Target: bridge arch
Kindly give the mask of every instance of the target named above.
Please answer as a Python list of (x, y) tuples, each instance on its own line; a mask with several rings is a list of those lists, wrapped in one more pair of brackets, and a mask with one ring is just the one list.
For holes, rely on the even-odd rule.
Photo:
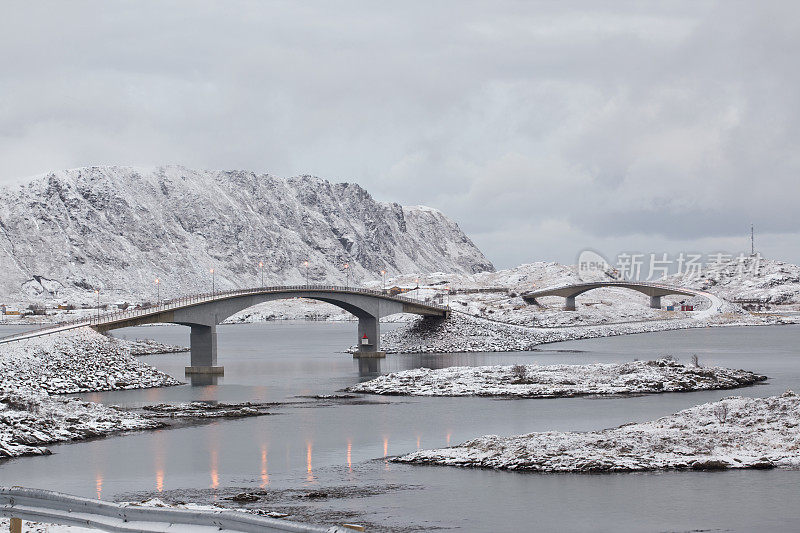
[(565, 310), (576, 310), (575, 298), (579, 295), (594, 289), (611, 287), (612, 288), (624, 288), (640, 292), (650, 297), (650, 308), (661, 309), (661, 296), (671, 295), (704, 296), (697, 291), (689, 289), (673, 287), (661, 284), (641, 282), (613, 281), (605, 282), (587, 282), (523, 293), (522, 298), (527, 304), (538, 304), (537, 298), (549, 296), (560, 296), (565, 298)]
[(223, 373), (223, 368), (217, 365), (217, 341), (216, 326), (229, 317), (243, 310), (265, 302), (283, 299), (304, 298), (326, 302), (346, 310), (358, 318), (357, 351), (353, 357), (385, 357), (385, 352), (380, 351), (380, 317), (403, 312), (427, 316), (445, 317), (449, 315), (448, 307), (367, 289), (331, 286), (308, 286), (263, 287), (189, 296), (169, 301), (147, 308), (113, 312), (89, 319), (80, 319), (70, 323), (64, 323), (0, 339), (0, 343), (34, 337), (85, 326), (90, 326), (101, 332), (127, 327), (157, 323), (173, 323), (191, 327), (190, 341), (191, 363), (186, 369), (187, 373)]

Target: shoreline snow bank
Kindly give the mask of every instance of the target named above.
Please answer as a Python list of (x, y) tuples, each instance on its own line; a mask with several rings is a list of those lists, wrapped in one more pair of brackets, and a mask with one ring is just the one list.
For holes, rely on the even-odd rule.
[(730, 397), (717, 402), (703, 404), (649, 422), (625, 425), (607, 430), (583, 433), (567, 432), (544, 432), (510, 437), (484, 436), (450, 448), (417, 451), (392, 460), (399, 463), (443, 465), (543, 472), (622, 472), (676, 469), (713, 470), (733, 468), (800, 468), (800, 397), (790, 390), (782, 395), (764, 398)]
[(0, 459), (29, 455), (46, 455), (50, 453), (43, 445), (61, 442), (87, 439), (124, 431), (159, 428), (165, 424), (113, 406), (107, 406), (74, 398), (53, 397), (45, 392), (26, 389), (0, 391)]
[(454, 312), (449, 319), (420, 318), (382, 336), (382, 349), (388, 353), (439, 353), (529, 351), (542, 344), (581, 339), (704, 327), (783, 324), (779, 319), (768, 320), (744, 315), (721, 314), (712, 319), (685, 318), (609, 324), (550, 328), (521, 326), (498, 322)]
[(749, 371), (715, 367), (699, 367), (680, 364), (668, 357), (652, 361), (637, 361), (625, 363), (574, 365), (539, 365), (453, 367), (436, 370), (421, 368), (392, 373), (349, 387), (346, 391), (387, 395), (442, 396), (510, 396), (528, 398), (550, 398), (595, 395), (633, 394), (728, 389), (750, 385), (768, 379)]
[(17, 341), (0, 346), (0, 385), (23, 387), (59, 394), (168, 386), (182, 383), (134, 357), (153, 349), (156, 345), (149, 343), (136, 343), (108, 337), (85, 327), (21, 341)]
[(165, 425), (148, 417), (112, 406), (55, 396), (59, 394), (168, 386), (181, 384), (178, 380), (139, 360), (134, 356), (163, 349), (164, 345), (152, 342), (130, 342), (105, 336), (87, 327), (1, 345), (0, 350), (0, 459), (28, 455), (40, 455), (49, 453), (42, 445), (59, 442), (81, 440), (125, 431), (156, 428)]

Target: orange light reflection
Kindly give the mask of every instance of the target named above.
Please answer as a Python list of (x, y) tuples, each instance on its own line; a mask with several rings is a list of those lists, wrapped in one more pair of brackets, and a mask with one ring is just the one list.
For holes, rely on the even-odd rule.
[(307, 441), (307, 482), (314, 482), (315, 480), (313, 473), (312, 464), (312, 441)]
[(211, 478), (211, 489), (217, 489), (219, 485), (218, 462), (218, 455), (216, 450), (211, 450), (211, 470), (210, 474)]
[(269, 483), (269, 477), (267, 467), (268, 467), (267, 458), (267, 446), (262, 444), (261, 451), (261, 480), (262, 482), (260, 486), (261, 488), (265, 488)]

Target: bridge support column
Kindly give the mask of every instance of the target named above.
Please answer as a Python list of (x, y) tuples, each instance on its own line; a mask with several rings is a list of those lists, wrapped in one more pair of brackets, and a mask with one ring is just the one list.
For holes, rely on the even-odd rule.
[(217, 365), (217, 339), (216, 326), (196, 325), (192, 324), (191, 328), (190, 341), (191, 365), (185, 368), (185, 374), (224, 374), (224, 367)]
[(386, 353), (380, 350), (380, 328), (379, 319), (375, 317), (359, 317), (358, 328), (357, 351), (352, 355), (356, 358), (384, 358)]
[(569, 296), (565, 298), (565, 305), (564, 310), (571, 311), (576, 311), (575, 296)]
[(661, 296), (651, 296), (650, 299), (650, 307), (656, 309), (661, 309), (662, 305), (661, 304)]

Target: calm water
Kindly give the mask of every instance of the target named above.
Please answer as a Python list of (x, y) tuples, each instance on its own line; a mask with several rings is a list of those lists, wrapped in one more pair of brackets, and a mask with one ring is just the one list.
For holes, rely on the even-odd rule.
[[(764, 396), (800, 388), (799, 327), (715, 328), (657, 333), (557, 343), (531, 353), (399, 355), (364, 363), (336, 351), (352, 343), (356, 324), (272, 323), (219, 327), (220, 360), (227, 374), (215, 384), (86, 395), (91, 400), (134, 406), (194, 399), (233, 401), (249, 400), (287, 402), (276, 415), (123, 436), (76, 444), (53, 446), (53, 456), (21, 459), (0, 464), (0, 483), (42, 487), (106, 499), (128, 492), (238, 487), (275, 489), (402, 486), (374, 496), (336, 499), (310, 503), (321, 511), (354, 511), (362, 521), (391, 528), (456, 528), (462, 531), (586, 531), (783, 531), (796, 529), (800, 520), (800, 471), (761, 471), (707, 473), (687, 472), (599, 475), (548, 475), (397, 465), (383, 458), (417, 449), (455, 444), (482, 434), (512, 434), (549, 430), (595, 430), (633, 421), (643, 421), (732, 394)], [(437, 398), (367, 397), (367, 402), (338, 401), (324, 402), (298, 397), (332, 393), (380, 373), (415, 367), (528, 363), (576, 363), (626, 361), (671, 353), (686, 362), (696, 352), (705, 365), (724, 365), (755, 370), (771, 377), (766, 384), (734, 391), (705, 392), (610, 399), (495, 400), (484, 398)], [(188, 328), (159, 326), (116, 331), (118, 336), (155, 338), (170, 343), (188, 343)], [(145, 357), (146, 361), (180, 378), (188, 353)]]

